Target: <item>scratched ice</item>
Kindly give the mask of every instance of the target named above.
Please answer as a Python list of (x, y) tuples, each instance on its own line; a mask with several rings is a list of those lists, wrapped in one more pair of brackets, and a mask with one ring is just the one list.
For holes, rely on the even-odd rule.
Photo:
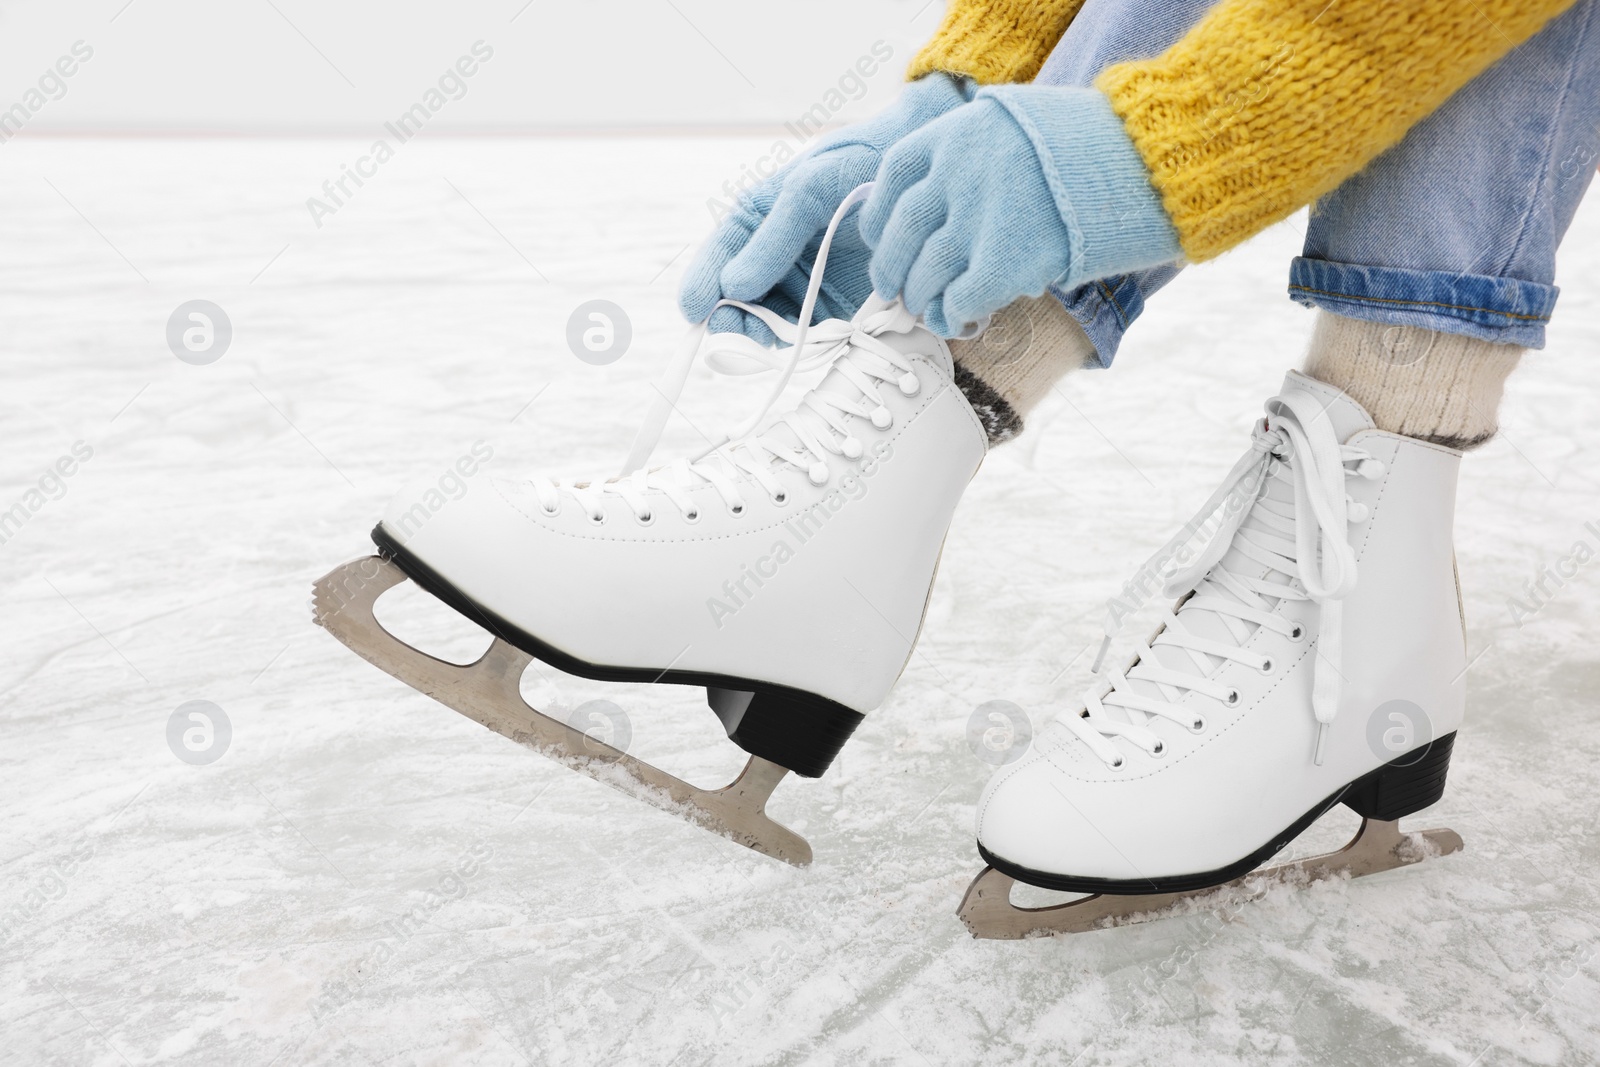
[[(303, 205), (344, 152), (336, 141), (18, 140), (4, 148), (5, 239), (0, 242), (0, 510), (22, 501), (28, 518), (0, 544), (1, 1022), (7, 1061), (22, 1063), (1173, 1063), (1582, 1063), (1600, 1051), (1599, 777), (1600, 471), (1600, 202), (1586, 205), (1563, 252), (1563, 294), (1549, 344), (1513, 378), (1501, 438), (1465, 463), (1457, 535), (1469, 630), (1471, 703), (1444, 802), (1418, 820), (1455, 827), (1468, 842), (1460, 855), (1361, 881), (1282, 890), (1232, 911), (1050, 941), (975, 943), (953, 913), (977, 862), (970, 825), (987, 767), (967, 748), (967, 717), (986, 700), (1013, 700), (1039, 723), (1082, 689), (1104, 602), (1214, 485), (1243, 447), (1259, 403), (1300, 355), (1312, 318), (1282, 295), (1299, 219), (1185, 277), (1153, 301), (1111, 373), (1072, 376), (1032, 419), (1029, 434), (992, 454), (957, 514), (921, 645), (898, 687), (823, 780), (785, 783), (772, 806), (816, 847), (816, 865), (793, 870), (675, 821), (494, 736), (363, 663), (309, 622), (309, 582), (364, 551), (379, 508), (400, 480), (488, 446), (488, 473), (609, 471), (649, 400), (647, 381), (680, 337), (673, 287), (709, 221), (704, 204), (761, 139), (419, 141), (317, 229)], [(529, 697), (558, 709), (605, 697), (628, 712), (636, 753), (710, 784), (740, 763), (695, 691), (585, 684), (547, 672), (527, 679)], [(740, 415), (762, 389), (699, 370), (666, 447), (687, 450)], [(602, 298), (631, 317), (631, 349), (608, 367), (575, 359), (564, 338), (572, 309)], [(212, 300), (233, 325), (228, 351), (207, 366), (180, 362), (167, 347), (167, 318), (189, 300)], [(168, 720), (196, 699), (215, 703), (232, 727), (222, 758), (197, 766), (173, 755)], [(462, 652), (476, 638), (417, 599), (396, 609), (415, 634)], [(1328, 818), (1301, 846), (1336, 844), (1355, 820)]]

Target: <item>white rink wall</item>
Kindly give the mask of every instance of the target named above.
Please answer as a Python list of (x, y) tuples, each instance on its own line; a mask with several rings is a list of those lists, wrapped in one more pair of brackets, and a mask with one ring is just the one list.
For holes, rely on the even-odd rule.
[[(0, 7), (0, 110), (26, 101), (30, 89), (41, 89), (28, 128), (43, 131), (364, 132), (399, 115), (436, 88), (443, 99), (428, 123), (435, 130), (560, 130), (738, 126), (778, 127), (822, 106), (838, 122), (872, 113), (892, 98), (914, 51), (938, 26), (943, 0), (814, 0), (778, 3), (747, 0), (468, 0), (449, 3), (367, 0), (322, 5), (304, 0), (101, 0), (71, 4), (18, 0)], [(466, 78), (451, 77), (455, 64), (478, 42), (493, 55)], [(48, 76), (77, 43), (93, 55), (67, 78)]]

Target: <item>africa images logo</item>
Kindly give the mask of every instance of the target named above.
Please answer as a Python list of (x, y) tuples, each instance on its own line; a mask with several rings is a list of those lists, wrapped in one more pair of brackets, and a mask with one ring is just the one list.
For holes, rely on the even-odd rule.
[(322, 186), (323, 197), (308, 197), (306, 204), (310, 217), (316, 228), (321, 229), (325, 217), (337, 214), (367, 181), (377, 176), (380, 167), (394, 158), (399, 145), (403, 145), (419, 134), (430, 120), (451, 102), (462, 99), (470, 91), (468, 82), (494, 55), (494, 48), (481, 39), (471, 44), (470, 55), (463, 55), (440, 75), (435, 86), (431, 86), (393, 121), (384, 123), (384, 131), (395, 141), (393, 146), (385, 136), (375, 139), (368, 152), (357, 159), (353, 167), (342, 163), (340, 174), (325, 181)]

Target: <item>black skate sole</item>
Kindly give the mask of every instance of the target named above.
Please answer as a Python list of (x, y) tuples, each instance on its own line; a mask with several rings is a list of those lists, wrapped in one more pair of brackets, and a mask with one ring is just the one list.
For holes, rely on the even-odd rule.
[(1251, 872), (1291, 842), (1325, 813), (1341, 802), (1366, 819), (1394, 821), (1437, 802), (1443, 793), (1448, 765), (1456, 734), (1452, 732), (1373, 770), (1325, 799), (1255, 852), (1234, 863), (1212, 871), (1150, 879), (1125, 880), (1071, 876), (1033, 870), (1007, 860), (978, 845), (980, 854), (987, 864), (1018, 881), (1046, 889), (1066, 892), (1126, 895), (1147, 895), (1192, 892), (1221, 885)]
[(565, 673), (597, 681), (653, 683), (698, 686), (753, 694), (745, 706), (740, 699), (720, 700), (712, 708), (723, 722), (728, 735), (742, 750), (772, 762), (804, 777), (820, 778), (865, 716), (837, 702), (801, 690), (766, 682), (704, 672), (623, 667), (590, 663), (566, 653), (473, 601), (405, 547), (379, 523), (371, 535), (380, 555), (396, 564), (417, 585), (471, 621), (533, 657)]

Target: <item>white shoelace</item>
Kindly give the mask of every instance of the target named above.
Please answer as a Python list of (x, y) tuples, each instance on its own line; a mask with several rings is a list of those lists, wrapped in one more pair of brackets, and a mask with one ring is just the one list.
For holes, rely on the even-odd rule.
[[(622, 498), (642, 525), (655, 521), (646, 494), (655, 490), (671, 501), (689, 523), (700, 517), (691, 492), (710, 484), (733, 515), (744, 512), (743, 486), (753, 483), (781, 505), (788, 497), (774, 471), (785, 465), (805, 472), (812, 483), (821, 486), (831, 477), (827, 457), (860, 458), (864, 446), (851, 432), (846, 416), (865, 418), (881, 430), (893, 423), (878, 387), (890, 383), (906, 396), (915, 396), (921, 385), (908, 358), (876, 335), (885, 332), (906, 332), (917, 320), (902, 304), (871, 297), (851, 321), (832, 318), (810, 324), (832, 239), (847, 212), (871, 193), (870, 182), (854, 189), (837, 207), (819, 247), (797, 324), (792, 324), (764, 307), (723, 299), (716, 306), (733, 306), (759, 317), (788, 348), (771, 350), (740, 334), (708, 334), (706, 322), (693, 327), (655, 388), (657, 394), (619, 474), (612, 479), (568, 482), (536, 477), (532, 483), (541, 507), (548, 515), (558, 513), (563, 495), (576, 501), (596, 524), (604, 521), (606, 495)], [(717, 374), (744, 375), (779, 369), (781, 375), (759, 409), (702, 454), (655, 468), (646, 467), (703, 347), (705, 363)], [(812, 389), (795, 408), (768, 425), (762, 424), (795, 374), (828, 366), (853, 388), (844, 391)]]
[[(1172, 575), (1162, 591), (1167, 597), (1184, 598), (1152, 641), (1141, 642), (1135, 664), (1128, 670), (1110, 670), (1085, 697), (1086, 711), (1059, 720), (1112, 768), (1122, 767), (1124, 757), (1110, 739), (1122, 736), (1154, 757), (1163, 754), (1163, 742), (1147, 725), (1158, 717), (1178, 722), (1197, 732), (1205, 728), (1204, 716), (1178, 703), (1186, 692), (1196, 692), (1233, 706), (1241, 699), (1237, 690), (1211, 677), (1226, 661), (1247, 664), (1267, 674), (1277, 669), (1269, 657), (1242, 647), (1259, 626), (1300, 641), (1304, 629), (1273, 611), (1282, 600), (1311, 600), (1319, 609), (1312, 705), (1318, 728), (1314, 760), (1321, 765), (1329, 728), (1338, 711), (1341, 677), (1342, 599), (1356, 586), (1357, 568), (1346, 525), (1366, 518), (1366, 508), (1346, 495), (1347, 476), (1382, 477), (1385, 465), (1363, 449), (1339, 445), (1327, 412), (1310, 393), (1290, 393), (1270, 399), (1253, 433), (1250, 448), (1190, 523), (1151, 558), (1143, 572), (1179, 555), (1193, 535), (1223, 508), (1221, 519), (1191, 564)], [(1110, 611), (1095, 670), (1099, 671), (1113, 637), (1122, 624), (1122, 612)], [(1210, 613), (1217, 621), (1200, 634), (1184, 620), (1187, 613)], [(1265, 578), (1237, 573), (1252, 563), (1268, 568)], [(1181, 650), (1182, 656), (1161, 657), (1155, 650)], [(1108, 706), (1123, 709), (1121, 717), (1108, 712)], [(1242, 557), (1226, 564), (1230, 550)]]

